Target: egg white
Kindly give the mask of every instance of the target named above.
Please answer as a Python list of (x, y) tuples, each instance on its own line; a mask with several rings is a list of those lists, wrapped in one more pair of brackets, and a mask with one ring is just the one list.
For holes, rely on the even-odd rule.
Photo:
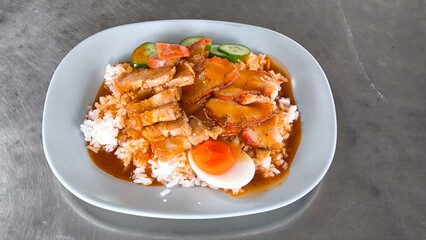
[(202, 170), (198, 166), (194, 161), (191, 150), (188, 153), (188, 159), (191, 166), (193, 170), (201, 180), (215, 187), (229, 189), (235, 189), (240, 188), (246, 185), (253, 179), (255, 172), (255, 167), (254, 162), (250, 156), (237, 147), (232, 146), (235, 154), (236, 160), (234, 165), (226, 172), (221, 174), (215, 175), (207, 173)]

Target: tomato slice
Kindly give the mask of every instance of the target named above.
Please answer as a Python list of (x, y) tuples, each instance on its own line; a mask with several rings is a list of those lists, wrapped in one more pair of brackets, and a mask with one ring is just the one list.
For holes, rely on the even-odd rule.
[(188, 57), (190, 55), (189, 50), (187, 47), (175, 44), (160, 43), (156, 43), (156, 46), (158, 58), (163, 59), (172, 59), (184, 57)]
[(190, 55), (193, 56), (198, 54), (202, 54), (204, 51), (209, 50), (209, 48), (212, 42), (212, 40), (210, 39), (203, 38), (189, 46), (188, 48), (189, 48)]

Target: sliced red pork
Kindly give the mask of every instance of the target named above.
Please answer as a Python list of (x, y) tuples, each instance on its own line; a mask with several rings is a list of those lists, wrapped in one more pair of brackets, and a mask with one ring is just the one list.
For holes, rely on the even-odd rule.
[(213, 57), (213, 58), (205, 60), (200, 67), (195, 70), (196, 75), (195, 79), (194, 84), (187, 86), (182, 88), (183, 91), (181, 100), (188, 103), (196, 103), (201, 99), (208, 95), (212, 92), (227, 86), (236, 80), (239, 74), (234, 64), (225, 59), (222, 59), (217, 57)]
[(282, 135), (280, 129), (281, 129), (279, 116), (275, 115), (272, 118), (260, 124), (260, 125), (243, 129), (242, 134), (243, 140), (245, 144), (254, 147), (266, 149), (275, 149), (277, 150), (282, 148), (283, 146), (284, 137)]
[(206, 111), (209, 116), (213, 119), (217, 121), (224, 129), (225, 133), (237, 133), (244, 127), (263, 122), (269, 119), (272, 115), (275, 107), (274, 103), (270, 102), (266, 103), (258, 103), (258, 102), (246, 105), (241, 105), (236, 102), (232, 101), (228, 101), (216, 98), (212, 98), (207, 101), (205, 105)]
[(248, 104), (256, 101), (265, 102), (269, 100), (271, 101), (275, 99), (278, 95), (279, 90), (281, 89), (280, 85), (282, 82), (276, 79), (269, 73), (265, 71), (251, 70), (243, 70), (239, 72), (239, 77), (230, 85), (225, 88), (219, 90), (214, 93), (215, 97), (225, 100), (234, 100), (243, 104)]

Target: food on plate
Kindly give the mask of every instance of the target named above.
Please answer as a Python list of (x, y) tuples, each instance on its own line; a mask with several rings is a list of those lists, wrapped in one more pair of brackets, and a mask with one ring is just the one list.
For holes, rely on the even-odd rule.
[(157, 53), (156, 47), (155, 43), (149, 42), (147, 42), (142, 44), (133, 51), (131, 58), (130, 63), (133, 68), (139, 68), (148, 67), (148, 60)]
[(183, 39), (179, 44), (159, 42), (145, 42), (134, 50), (128, 63), (119, 63), (107, 66), (103, 83), (94, 104), (89, 111), (80, 127), (86, 141), (89, 154), (94, 162), (102, 169), (114, 176), (144, 185), (164, 185), (169, 188), (174, 186), (191, 187), (198, 186), (220, 189), (235, 195), (251, 191), (258, 186), (264, 190), (270, 188), (273, 182), (281, 181), (288, 171), (301, 137), (301, 125), (299, 115), (291, 90), (291, 80), (286, 72), (279, 68), (265, 54), (254, 54), (248, 47), (238, 44), (214, 44), (211, 39), (200, 36), (194, 36)]
[(196, 173), (199, 178), (216, 187), (227, 189), (239, 189), (249, 183), (253, 179), (255, 172), (255, 166), (251, 157), (237, 146), (234, 146), (230, 143), (214, 140), (206, 140), (206, 141), (192, 148), (188, 153), (188, 159), (193, 171)]
[(221, 58), (225, 58), (230, 61), (235, 63), (241, 61), (242, 58), (247, 56), (251, 53), (250, 49), (242, 45), (232, 44), (227, 44), (221, 45), (213, 44), (212, 46), (211, 44), (209, 56), (216, 56)]
[(183, 87), (182, 100), (187, 103), (194, 103), (205, 97), (213, 92), (217, 90), (225, 87), (229, 85), (237, 79), (239, 75), (239, 71), (234, 64), (224, 59), (215, 57), (208, 59), (204, 60), (201, 64), (195, 67), (196, 75), (194, 83), (190, 85)]

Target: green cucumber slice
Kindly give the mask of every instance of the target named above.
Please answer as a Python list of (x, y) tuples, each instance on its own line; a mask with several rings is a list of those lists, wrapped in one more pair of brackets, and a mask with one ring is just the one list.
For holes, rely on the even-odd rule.
[(188, 46), (189, 46), (202, 39), (206, 37), (200, 36), (191, 36), (189, 37), (188, 37), (182, 40), (179, 44), (179, 45)]
[(224, 53), (237, 57), (241, 58), (246, 56), (250, 54), (251, 52), (252, 51), (248, 48), (242, 45), (236, 44), (225, 44), (219, 46), (218, 50)]
[(216, 57), (226, 58), (227, 56), (227, 54), (220, 51), (217, 49), (221, 46), (220, 45), (212, 44), (210, 50), (209, 57), (218, 56)]
[(225, 58), (232, 62), (239, 62), (241, 59), (241, 57), (236, 56), (224, 53), (225, 52), (220, 51), (220, 49), (219, 49), (221, 45), (218, 45), (212, 44), (209, 55), (209, 57), (217, 56), (215, 57)]
[(212, 46), (212, 44), (210, 43), (206, 45), (204, 49), (204, 51), (210, 51)]
[(227, 55), (226, 59), (227, 59), (231, 62), (236, 63), (241, 61), (242, 57), (238, 57), (233, 55)]
[(151, 42), (145, 42), (135, 49), (132, 54), (131, 58), (130, 63), (133, 68), (148, 68), (147, 62), (150, 57), (154, 56), (157, 52), (155, 43)]

